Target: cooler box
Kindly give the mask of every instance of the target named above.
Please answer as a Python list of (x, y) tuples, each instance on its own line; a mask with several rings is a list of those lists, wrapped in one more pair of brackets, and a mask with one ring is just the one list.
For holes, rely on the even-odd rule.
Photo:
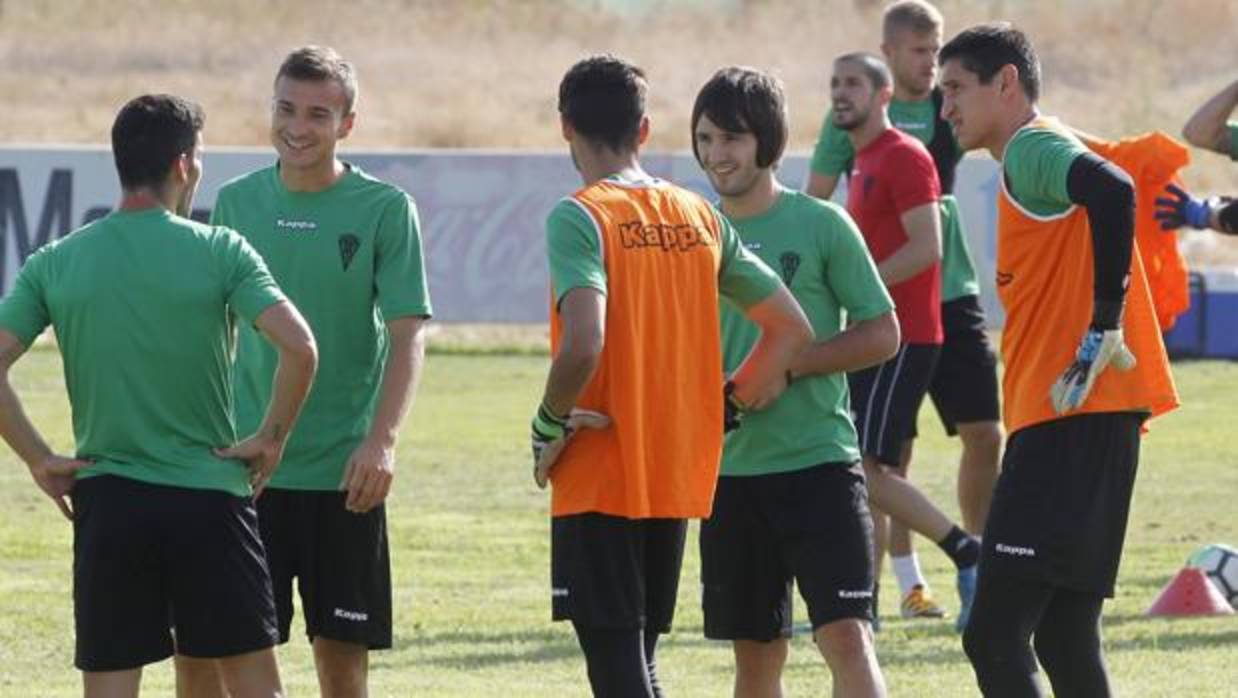
[(1238, 359), (1238, 268), (1210, 268), (1190, 273), (1190, 309), (1178, 318), (1172, 330), (1165, 335), (1166, 348), (1172, 358), (1219, 358)]

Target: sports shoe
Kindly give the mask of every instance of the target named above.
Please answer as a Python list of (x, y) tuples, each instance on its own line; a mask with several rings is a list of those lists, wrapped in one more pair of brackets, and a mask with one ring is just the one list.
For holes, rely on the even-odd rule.
[(903, 598), (901, 606), (901, 616), (906, 619), (915, 618), (945, 618), (945, 612), (934, 600), (923, 585), (915, 585)]
[(972, 566), (958, 570), (957, 577), (957, 589), (960, 601), (960, 609), (955, 624), (956, 631), (962, 633), (967, 625), (975, 595), (976, 589), (978, 565)]

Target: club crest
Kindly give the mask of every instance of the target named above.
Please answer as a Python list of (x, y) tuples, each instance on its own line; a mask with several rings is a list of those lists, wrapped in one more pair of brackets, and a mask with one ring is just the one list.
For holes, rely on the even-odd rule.
[(347, 271), (356, 253), (360, 246), (360, 240), (355, 234), (347, 233), (339, 237), (338, 242), (340, 257), (342, 264), (343, 270)]
[(779, 257), (781, 277), (785, 285), (790, 286), (801, 260), (800, 255), (794, 252), (785, 252)]

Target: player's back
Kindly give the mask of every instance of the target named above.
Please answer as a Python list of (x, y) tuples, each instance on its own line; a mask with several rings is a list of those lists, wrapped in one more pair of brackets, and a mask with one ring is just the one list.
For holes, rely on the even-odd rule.
[[(236, 233), (180, 218), (159, 207), (109, 215), (40, 250), (28, 260), (28, 282), (36, 284), (60, 346), (72, 408), (77, 455), (97, 462), (86, 473), (109, 473), (160, 484), (225, 490), (239, 495), (248, 494), (248, 474), (239, 462), (219, 460), (210, 451), (237, 440), (231, 412), (229, 303), (236, 288), (247, 283), (246, 275), (262, 265)], [(267, 289), (267, 299), (278, 298), (272, 282)]]
[[(569, 200), (586, 213), (598, 237), (605, 271), (607, 300), (604, 349), (596, 372), (577, 404), (612, 416), (613, 427), (600, 431), (582, 430), (556, 466), (552, 507), (555, 515), (594, 511), (633, 518), (705, 516), (709, 511), (721, 447), (722, 377), (718, 315), (718, 274), (722, 258), (720, 222), (713, 208), (698, 195), (658, 179), (629, 182), (607, 179), (576, 192)], [(558, 315), (552, 311), (552, 345), (557, 349), (562, 330)]]

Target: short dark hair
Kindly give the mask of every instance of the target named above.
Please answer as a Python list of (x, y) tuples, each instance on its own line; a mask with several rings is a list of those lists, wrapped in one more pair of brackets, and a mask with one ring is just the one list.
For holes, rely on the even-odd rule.
[[(786, 146), (788, 131), (788, 119), (785, 98), (781, 83), (777, 78), (753, 68), (733, 66), (719, 69), (699, 92), (693, 108), (690, 125), (693, 132), (703, 114), (723, 130), (734, 133), (753, 133), (757, 142), (757, 167), (766, 168), (779, 161)], [(701, 161), (694, 135), (691, 139), (694, 155)]]
[(343, 88), (345, 95), (345, 114), (351, 113), (357, 99), (358, 85), (354, 67), (350, 62), (345, 60), (332, 48), (313, 45), (308, 45), (292, 51), (285, 59), (277, 72), (275, 80), (285, 77), (295, 80), (312, 82), (335, 81)]
[(884, 40), (890, 40), (895, 32), (904, 29), (909, 30), (918, 35), (940, 30), (943, 24), (943, 18), (937, 8), (923, 0), (901, 0), (888, 6), (884, 12), (882, 27)]
[(176, 159), (184, 154), (192, 152), (197, 142), (197, 135), (204, 127), (205, 115), (200, 105), (176, 96), (164, 94), (138, 96), (124, 105), (115, 119), (111, 133), (113, 154), (122, 189), (133, 190), (144, 187), (158, 188), (162, 186)]
[(559, 86), (558, 111), (572, 128), (586, 138), (617, 152), (624, 152), (634, 148), (645, 111), (647, 84), (644, 72), (632, 63), (608, 54), (589, 56), (578, 62), (567, 71)]
[(980, 82), (986, 84), (1006, 65), (1013, 65), (1017, 70), (1020, 84), (1028, 98), (1033, 102), (1037, 101), (1040, 90), (1041, 72), (1039, 60), (1027, 36), (1007, 21), (973, 26), (961, 32), (942, 47), (938, 59), (940, 66), (953, 59), (960, 61), (963, 68), (978, 75)]
[(860, 51), (844, 54), (835, 59), (835, 63), (849, 62), (858, 64), (872, 85), (874, 90), (878, 90), (892, 86), (893, 81), (892, 75), (884, 60), (872, 53)]

